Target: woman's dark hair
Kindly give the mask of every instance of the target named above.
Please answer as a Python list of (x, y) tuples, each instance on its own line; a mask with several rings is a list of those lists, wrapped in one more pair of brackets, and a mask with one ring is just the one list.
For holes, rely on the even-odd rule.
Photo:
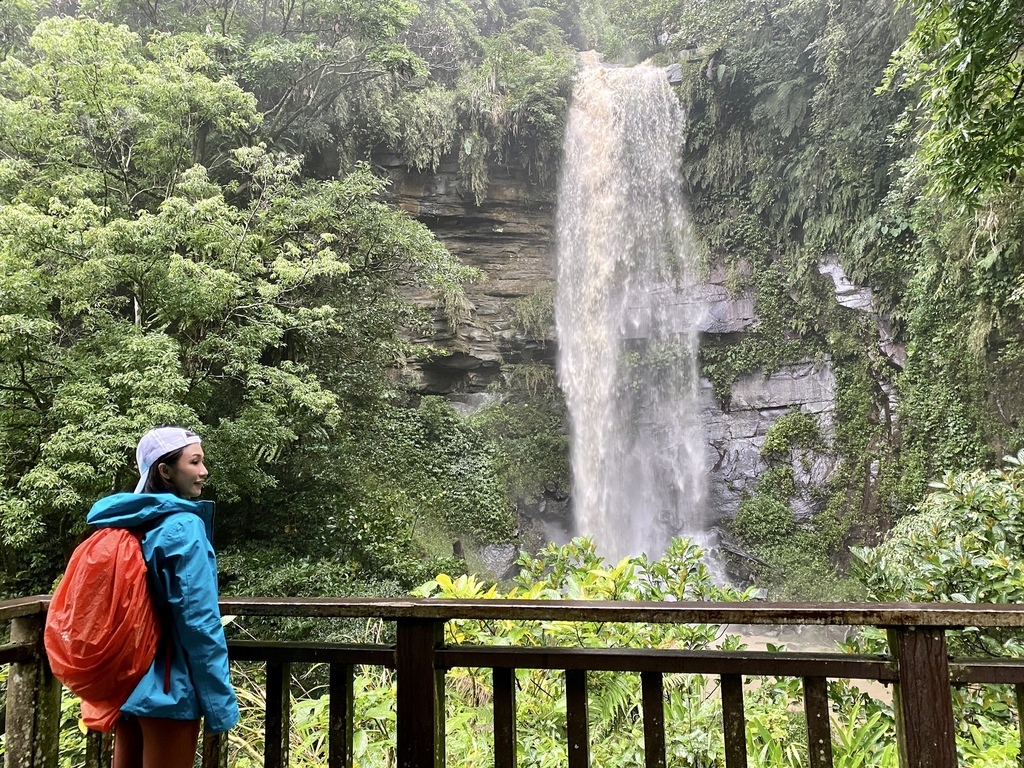
[(159, 473), (158, 468), (160, 464), (175, 465), (181, 457), (185, 448), (183, 447), (166, 454), (157, 459), (151, 466), (143, 492), (148, 493), (176, 493), (174, 486)]

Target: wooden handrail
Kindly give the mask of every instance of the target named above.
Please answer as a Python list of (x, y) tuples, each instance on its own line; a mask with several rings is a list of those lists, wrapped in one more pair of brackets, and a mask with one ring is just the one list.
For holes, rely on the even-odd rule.
[[(597, 622), (680, 624), (801, 625), (837, 626), (980, 628), (1024, 628), (1024, 607), (1016, 604), (915, 603), (909, 602), (875, 603), (836, 603), (630, 601), (465, 599), (232, 597), (226, 595), (219, 600), (222, 614), (233, 615), (299, 618), (356, 618), (452, 620), (489, 620)], [(50, 596), (40, 595), (0, 603), (0, 620), (46, 612)]]
[(16, 618), (38, 615), (46, 612), (50, 598), (49, 594), (16, 599), (0, 602), (0, 621), (9, 621)]
[(255, 616), (319, 617), (373, 617), (391, 620), (406, 618), (441, 620), (497, 620), (501, 619), (588, 622), (684, 624), (817, 625), (895, 627), (919, 626), (953, 628), (968, 626), (986, 628), (1024, 628), (1024, 610), (1017, 604), (910, 603), (752, 603), (677, 602), (538, 600), (319, 598), (256, 598), (222, 597), (221, 604), (222, 613)]

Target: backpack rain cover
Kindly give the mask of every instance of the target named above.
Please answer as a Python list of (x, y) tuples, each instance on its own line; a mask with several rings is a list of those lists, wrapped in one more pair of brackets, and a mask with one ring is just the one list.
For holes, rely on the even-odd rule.
[(146, 568), (138, 536), (124, 528), (101, 528), (74, 550), (64, 575), (51, 599), (45, 627), (44, 644), (54, 676), (82, 700), (83, 723), (91, 729), (105, 732), (111, 730), (119, 716), (120, 709), (153, 662), (157, 650), (160, 626), (147, 583)]

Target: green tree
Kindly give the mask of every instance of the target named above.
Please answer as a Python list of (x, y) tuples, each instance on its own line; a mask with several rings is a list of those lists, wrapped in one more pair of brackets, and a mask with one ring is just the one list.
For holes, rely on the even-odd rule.
[(337, 119), (351, 109), (348, 99), (359, 92), (359, 84), (396, 75), (408, 75), (422, 70), (423, 63), (397, 38), (418, 11), (416, 3), (405, 0), (323, 0), (276, 3), (252, 0), (241, 2), (218, 0), (198, 6), (192, 2), (138, 3), (121, 0), (93, 0), (82, 3), (81, 13), (106, 21), (127, 24), (147, 39), (163, 30), (199, 35), (215, 51), (218, 59), (258, 101), (264, 120), (261, 135), (274, 149), (318, 155), (346, 138), (339, 132), (345, 121)]
[(166, 30), (198, 37), (222, 67), (255, 96), (264, 119), (257, 135), (272, 149), (303, 155), (306, 174), (325, 178), (346, 171), (373, 152), (398, 152), (412, 168), (436, 168), (442, 156), (457, 158), (469, 191), (479, 202), (486, 193), (487, 162), (517, 164), (541, 180), (554, 178), (572, 59), (564, 27), (578, 28), (578, 10), (572, 0), (505, 1), (413, 0), (318, 0), (300, 3), (236, 2), (136, 4), (119, 0), (89, 0), (80, 12), (102, 20), (126, 24), (146, 40)]
[(977, 2), (943, 2), (939, 0), (915, 0), (910, 4), (918, 18), (907, 40), (894, 55), (890, 79), (921, 94), (917, 114), (921, 121), (919, 160), (933, 190), (968, 208), (975, 208), (1014, 183), (1024, 156), (1024, 113), (1020, 108), (1024, 77), (1024, 27), (1021, 23), (1021, 6), (1013, 0), (981, 0)]
[(0, 55), (4, 56), (12, 50), (22, 45), (29, 35), (35, 24), (38, 11), (42, 4), (41, 0), (10, 0), (0, 7)]
[(509, 30), (479, 41), (480, 58), (462, 66), (454, 80), (418, 81), (405, 88), (396, 88), (383, 100), (379, 113), (367, 112), (357, 129), (364, 132), (366, 145), (396, 151), (408, 167), (434, 171), (445, 158), (457, 160), (463, 192), (480, 204), (487, 196), (490, 169), (496, 166), (516, 167), (536, 183), (549, 184), (556, 178), (575, 62), (574, 51), (565, 43), (561, 32), (543, 13), (529, 23), (512, 25)]
[[(855, 548), (859, 574), (872, 600), (891, 601), (987, 603), (1020, 603), (1024, 596), (1024, 452), (1005, 457), (1003, 470), (975, 470), (949, 474), (931, 485), (931, 489), (914, 514), (899, 521), (884, 543), (874, 548)], [(1011, 631), (997, 630), (958, 632), (955, 648), (976, 654), (1020, 656), (1024, 651), (1021, 638)]]
[(255, 129), (261, 121), (254, 98), (222, 73), (203, 38), (156, 36), (146, 43), (126, 28), (60, 16), (40, 22), (21, 55), (11, 55), (2, 63), (3, 87), (0, 96), (0, 144), (4, 152), (0, 165), (0, 183), (5, 199), (44, 208), (50, 200), (72, 206), (85, 197), (101, 208), (106, 219), (144, 209), (154, 210), (163, 199), (173, 196), (183, 173), (196, 163), (215, 171), (230, 161), (226, 149), (237, 145), (243, 135)]
[(82, 530), (85, 510), (97, 496), (132, 485), (130, 455), (139, 435), (155, 423), (180, 422), (206, 434), (213, 464), (212, 491), (225, 505), (222, 520), (243, 530), (260, 506), (274, 500), (284, 477), (301, 482), (301, 469), (290, 464), (313, 446), (335, 440), (348, 410), (379, 407), (390, 390), (386, 370), (407, 347), (398, 330), (416, 322), (416, 312), (400, 297), (399, 281), (416, 281), (434, 289), (449, 313), (461, 312), (461, 283), (475, 274), (457, 264), (429, 232), (380, 199), (384, 182), (362, 167), (338, 181), (303, 181), (298, 175), (301, 159), (238, 142), (237, 134), (259, 123), (253, 97), (217, 71), (200, 42), (190, 36), (154, 36), (146, 47), (127, 28), (61, 17), (39, 24), (23, 57), (7, 57), (0, 101), (0, 347), (0, 474), (0, 522), (7, 589), (45, 588), (68, 542)]
[(916, 150), (905, 164), (896, 197), (919, 242), (910, 259), (913, 273), (901, 311), (910, 341), (907, 369), (901, 380), (901, 416), (907, 424), (905, 458), (909, 472), (917, 472), (918, 482), (945, 470), (991, 465), (995, 457), (1019, 446), (1022, 434), (1018, 425), (1021, 405), (1017, 383), (1024, 367), (1021, 344), (1024, 322), (1021, 312), (1024, 214), (1021, 182), (1017, 177), (1024, 140), (1024, 125), (1016, 105), (1024, 79), (1018, 4), (1010, 2), (939, 3), (923, 0), (910, 4), (917, 18), (907, 39), (893, 55), (886, 82), (913, 98), (897, 130), (916, 139)]

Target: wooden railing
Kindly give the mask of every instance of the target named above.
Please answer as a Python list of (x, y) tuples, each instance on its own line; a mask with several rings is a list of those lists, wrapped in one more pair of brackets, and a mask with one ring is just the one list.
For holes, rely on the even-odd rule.
[[(593, 671), (633, 672), (641, 675), (646, 768), (666, 766), (662, 675), (672, 673), (711, 675), (721, 678), (726, 768), (747, 766), (743, 693), (744, 676), (789, 676), (803, 680), (810, 767), (827, 768), (833, 765), (827, 679), (875, 680), (892, 685), (901, 768), (953, 768), (957, 764), (951, 685), (967, 683), (1007, 683), (1016, 685), (1018, 710), (1024, 693), (1024, 660), (961, 660), (948, 658), (945, 632), (955, 628), (1024, 628), (1024, 610), (1010, 605), (918, 604), (791, 604), (479, 600), (275, 599), (224, 598), (220, 603), (224, 614), (270, 617), (373, 617), (395, 622), (394, 645), (375, 645), (247, 641), (230, 643), (232, 659), (266, 663), (265, 766), (275, 768), (288, 765), (289, 664), (315, 662), (329, 664), (329, 767), (352, 766), (354, 666), (377, 665), (394, 669), (397, 681), (397, 764), (402, 768), (437, 768), (444, 764), (444, 675), (455, 666), (493, 669), (494, 751), (496, 768), (512, 768), (516, 763), (515, 669), (562, 670), (565, 674), (569, 768), (585, 768), (590, 763), (587, 721), (587, 673)], [(887, 629), (890, 656), (785, 652), (445, 645), (444, 623), (460, 619), (485, 620), (701, 624), (872, 626)], [(60, 687), (50, 675), (42, 649), (41, 632), (48, 600), (44, 596), (0, 603), (0, 621), (11, 622), (11, 640), (0, 647), (0, 663), (9, 665), (6, 723), (5, 768), (53, 768), (57, 763)], [(206, 735), (203, 747), (204, 767), (226, 765), (226, 739)], [(109, 762), (109, 740), (90, 734), (86, 764), (98, 768)]]

